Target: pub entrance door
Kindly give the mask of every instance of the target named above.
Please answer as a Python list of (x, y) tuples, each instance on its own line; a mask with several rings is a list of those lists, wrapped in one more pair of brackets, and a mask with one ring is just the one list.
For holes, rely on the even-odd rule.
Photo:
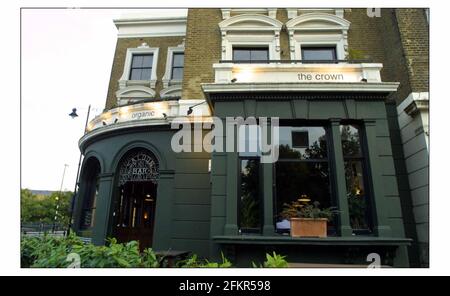
[(155, 217), (157, 194), (158, 165), (155, 158), (149, 151), (143, 150), (139, 150), (128, 154), (120, 164), (118, 191), (113, 214), (114, 218), (113, 236), (120, 242), (128, 242), (134, 240), (139, 241), (140, 250), (151, 247), (153, 242), (153, 233), (155, 221)]

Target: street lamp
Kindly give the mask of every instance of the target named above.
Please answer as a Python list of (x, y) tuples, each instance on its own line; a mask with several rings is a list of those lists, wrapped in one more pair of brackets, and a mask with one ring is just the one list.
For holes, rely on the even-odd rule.
[(73, 119), (79, 116), (77, 114), (76, 112), (78, 110), (75, 108), (73, 108), (71, 113), (68, 115)]
[(56, 230), (56, 225), (58, 214), (59, 207), (60, 201), (59, 202), (61, 195), (62, 197), (62, 191), (66, 169), (68, 166), (68, 164), (64, 164), (64, 168), (63, 172), (62, 179), (59, 192), (57, 197), (55, 198), (56, 202), (55, 210), (55, 214), (53, 222), (53, 225), (52, 230), (54, 234)]
[[(78, 164), (76, 180), (73, 194), (71, 203), (70, 216), (69, 223), (67, 231), (67, 235), (71, 234), (70, 233), (70, 230), (72, 226), (73, 213), (77, 194), (77, 190), (79, 185), (79, 180), (80, 170), (82, 159), (82, 152), (80, 151), (79, 161)], [(84, 134), (86, 133), (91, 107), (91, 105), (89, 105), (84, 129)], [(77, 109), (73, 108), (71, 113), (68, 115), (73, 119), (79, 116), (76, 114)]]
[(187, 114), (188, 116), (192, 114), (193, 112), (193, 108), (195, 108), (195, 107), (200, 105), (206, 102), (207, 101), (202, 101), (204, 102), (201, 102), (197, 104), (193, 105), (188, 108)]

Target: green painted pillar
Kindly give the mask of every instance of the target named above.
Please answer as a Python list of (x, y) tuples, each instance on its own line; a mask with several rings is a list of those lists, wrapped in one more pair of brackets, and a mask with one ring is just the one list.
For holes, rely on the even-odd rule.
[(99, 190), (97, 198), (93, 230), (92, 242), (97, 245), (104, 245), (107, 237), (112, 203), (113, 174), (111, 173), (99, 174)]
[(263, 188), (263, 209), (264, 213), (263, 236), (273, 236), (275, 232), (274, 222), (273, 217), (274, 217), (273, 208), (273, 163), (263, 163), (262, 166), (263, 176), (262, 181), (260, 177), (260, 179), (263, 183), (261, 187)]
[(350, 225), (349, 211), (348, 204), (346, 184), (345, 173), (345, 167), (341, 140), (340, 125), (340, 119), (332, 119), (331, 122), (332, 147), (334, 148), (331, 156), (334, 160), (334, 165), (331, 166), (331, 174), (335, 176), (334, 180), (336, 184), (335, 183), (336, 192), (337, 196), (336, 197), (337, 204), (339, 211), (339, 231), (340, 235), (345, 237), (352, 236), (352, 228)]
[[(260, 177), (260, 182), (262, 182), (262, 187), (261, 185), (263, 196), (263, 211), (264, 215), (263, 224), (263, 236), (273, 236), (275, 232), (274, 221), (273, 217), (274, 217), (273, 205), (274, 201), (273, 196), (274, 180), (273, 167), (274, 163), (262, 163), (262, 180)], [(269, 118), (267, 121), (267, 136), (272, 144), (272, 132), (271, 128), (272, 126)], [(267, 143), (264, 138), (262, 140)], [(267, 154), (270, 155), (270, 153)]]
[[(238, 152), (228, 152), (227, 150), (226, 155), (226, 212), (226, 220), (224, 228), (224, 235), (238, 235), (239, 233), (237, 222), (238, 206), (238, 183), (239, 161)], [(235, 124), (226, 122), (226, 128), (227, 132), (234, 128), (234, 150), (232, 151), (237, 151), (237, 129)], [(227, 136), (227, 140), (231, 137)]]
[(370, 174), (372, 182), (372, 187), (375, 209), (376, 223), (375, 230), (378, 236), (382, 236), (387, 237), (391, 236), (391, 228), (389, 225), (388, 216), (389, 206), (384, 197), (384, 193), (382, 189), (381, 171), (377, 148), (376, 129), (376, 120), (370, 119), (364, 120), (368, 151), (367, 151)]
[(82, 199), (85, 194), (85, 186), (81, 187), (80, 185), (79, 188), (75, 197), (73, 213), (72, 214), (71, 228), (75, 233), (79, 233), (80, 229), (81, 217)]
[(410, 266), (409, 260), (408, 251), (406, 246), (399, 246), (396, 251), (395, 253), (393, 265), (397, 268), (409, 268)]
[(156, 204), (155, 222), (153, 240), (153, 249), (160, 251), (165, 250), (169, 250), (171, 247), (171, 227), (173, 215), (172, 214), (174, 193), (174, 180), (175, 172), (172, 170), (160, 170), (159, 175)]
[(238, 235), (237, 217), (238, 209), (238, 195), (237, 197), (238, 189), (238, 161), (239, 161), (237, 152), (227, 152), (227, 171), (226, 208), (226, 222), (224, 230), (224, 235)]

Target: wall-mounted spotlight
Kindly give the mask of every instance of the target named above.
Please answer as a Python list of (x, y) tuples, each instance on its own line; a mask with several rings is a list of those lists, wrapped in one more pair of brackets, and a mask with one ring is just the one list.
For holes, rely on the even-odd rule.
[(235, 83), (237, 80), (238, 79), (235, 78), (231, 79), (231, 83)]
[(367, 79), (366, 78), (362, 78), (361, 81), (362, 82), (367, 82)]
[(166, 118), (167, 120), (167, 114), (166, 113), (162, 113), (162, 114), (165, 120)]
[(114, 123), (117, 123), (119, 120), (119, 118), (115, 118)]
[(103, 126), (106, 126), (108, 124), (104, 121), (102, 121)]

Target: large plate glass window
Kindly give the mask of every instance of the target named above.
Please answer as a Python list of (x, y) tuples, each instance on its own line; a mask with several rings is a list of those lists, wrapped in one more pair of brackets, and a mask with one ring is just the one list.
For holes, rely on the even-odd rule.
[(240, 126), (238, 130), (238, 144), (240, 168), (240, 183), (238, 207), (238, 225), (240, 234), (261, 234), (263, 216), (263, 206), (262, 195), (260, 189), (260, 135), (261, 131), (260, 127), (254, 124)]
[(84, 177), (84, 181), (85, 187), (84, 196), (82, 206), (80, 229), (84, 230), (93, 227), (95, 219), (97, 196), (98, 198), (99, 182), (100, 166), (97, 160), (89, 159), (86, 165), (85, 171), (87, 171)]
[(255, 158), (240, 158), (240, 182), (241, 186), (240, 191), (240, 197), (238, 207), (238, 220), (239, 230), (241, 234), (250, 233), (261, 233), (262, 221), (262, 202), (259, 188), (260, 184), (259, 179), (259, 173), (260, 167), (259, 162), (259, 158), (253, 157)]
[[(328, 126), (314, 125), (316, 126), (280, 126), (279, 130), (280, 140), (279, 159), (275, 165), (276, 188), (275, 193), (274, 215), (276, 219), (277, 232), (285, 232), (289, 225), (288, 221), (281, 215), (284, 205), (300, 199), (305, 202), (311, 203), (318, 202), (320, 208), (336, 207), (331, 187), (329, 166), (328, 137)], [(328, 235), (336, 235), (336, 230), (335, 219), (328, 222)]]
[(350, 224), (355, 234), (363, 234), (372, 233), (373, 226), (371, 216), (371, 204), (368, 191), (366, 169), (363, 147), (361, 139), (363, 134), (359, 125), (341, 125), (340, 129), (345, 169), (345, 173), (347, 193), (350, 220)]

